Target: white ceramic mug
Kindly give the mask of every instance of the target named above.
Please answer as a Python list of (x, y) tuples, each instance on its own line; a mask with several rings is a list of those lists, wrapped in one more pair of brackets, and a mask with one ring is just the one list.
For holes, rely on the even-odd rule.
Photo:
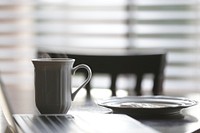
[[(67, 58), (41, 58), (37, 59), (32, 59), (32, 62), (34, 66), (35, 70), (34, 69), (35, 79), (35, 99), (36, 105), (41, 114), (60, 114), (67, 113), (71, 105), (71, 103), (74, 99), (76, 95), (79, 91), (82, 88), (89, 82), (92, 76), (92, 73), (90, 67), (84, 64), (81, 64), (74, 67), (73, 66), (75, 59)], [(88, 74), (88, 75), (85, 81), (77, 88), (75, 92), (72, 93), (72, 88), (71, 84), (72, 84), (71, 78), (72, 80), (72, 76), (79, 68), (83, 68), (87, 70)]]

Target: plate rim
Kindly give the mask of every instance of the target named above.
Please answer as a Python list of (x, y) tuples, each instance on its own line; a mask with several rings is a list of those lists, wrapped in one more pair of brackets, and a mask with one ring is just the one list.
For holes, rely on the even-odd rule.
[[(166, 96), (160, 95), (152, 96), (146, 95), (144, 96), (126, 96), (122, 97), (112, 96), (112, 97), (99, 100), (98, 99), (96, 103), (98, 104), (98, 105), (113, 109), (130, 109), (135, 110), (140, 109), (145, 110), (149, 110), (166, 109), (181, 109), (193, 106), (198, 104), (199, 103), (195, 100), (190, 99), (186, 97)], [(144, 97), (146, 99), (151, 99), (158, 100), (160, 99), (169, 100), (167, 99), (172, 100), (178, 100), (183, 102), (187, 102), (187, 104), (177, 104), (177, 106), (169, 106), (163, 107), (151, 108), (153, 107), (149, 108), (135, 107), (124, 107), (110, 106), (105, 104), (105, 103), (109, 103), (109, 101), (116, 100), (120, 100), (120, 99), (124, 100), (129, 99), (137, 99), (141, 100), (140, 99), (144, 101)]]

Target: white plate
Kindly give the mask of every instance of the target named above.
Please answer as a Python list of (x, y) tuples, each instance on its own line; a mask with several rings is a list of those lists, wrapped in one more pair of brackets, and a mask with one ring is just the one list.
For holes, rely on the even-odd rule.
[(151, 118), (171, 116), (179, 115), (181, 110), (184, 108), (190, 107), (196, 105), (197, 103), (196, 101), (188, 99), (188, 98), (181, 97), (161, 96), (130, 96), (126, 97), (113, 97), (106, 99), (97, 101), (97, 103), (98, 105), (106, 107), (112, 109), (114, 113), (122, 113), (127, 114), (134, 117), (151, 117)]

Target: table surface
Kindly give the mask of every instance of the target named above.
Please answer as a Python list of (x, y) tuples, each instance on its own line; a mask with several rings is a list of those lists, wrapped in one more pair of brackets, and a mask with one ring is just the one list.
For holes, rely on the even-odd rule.
[[(154, 129), (163, 133), (183, 133), (194, 132), (200, 129), (200, 105), (197, 104), (197, 105), (183, 110), (182, 112), (184, 116), (183, 118), (160, 119), (137, 119), (144, 124), (153, 128)], [(35, 106), (34, 97), (34, 90), (30, 90), (12, 89), (7, 89), (7, 93), (9, 97), (9, 101), (11, 101), (11, 106), (14, 110), (14, 114), (38, 114), (38, 112)], [(73, 112), (74, 111), (89, 112), (94, 113), (109, 113), (110, 110), (108, 110), (104, 108), (102, 108), (95, 104), (94, 99), (88, 100), (85, 98), (81, 98), (77, 97), (73, 103), (71, 108), (69, 112), (68, 111), (69, 114)], [(7, 124), (1, 109), (0, 110), (0, 132), (4, 132), (7, 125)], [(191, 93), (184, 96), (197, 101), (200, 101), (200, 94), (193, 94)]]

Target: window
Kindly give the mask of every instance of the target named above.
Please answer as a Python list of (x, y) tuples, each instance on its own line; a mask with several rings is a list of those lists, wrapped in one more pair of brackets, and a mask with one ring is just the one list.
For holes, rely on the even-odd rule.
[[(4, 74), (10, 82), (18, 82), (14, 78), (8, 77), (12, 75), (13, 68), (6, 67), (5, 62), (8, 63), (7, 58), (12, 62), (20, 63), (23, 67), (18, 67), (16, 68), (31, 73), (30, 67), (26, 62), (30, 62), (30, 58), (34, 57), (35, 51), (35, 47), (43, 49), (59, 50), (60, 51), (81, 49), (82, 51), (95, 50), (106, 50), (110, 53), (110, 50), (133, 49), (137, 50), (152, 49), (164, 49), (168, 51), (166, 72), (166, 78), (164, 88), (173, 90), (175, 89), (188, 90), (200, 90), (200, 74), (199, 27), (199, 0), (113, 0), (75, 0), (71, 1), (69, 0), (51, 1), (39, 0), (33, 4), (29, 2), (24, 4), (16, 0), (16, 2), (9, 2), (1, 4), (0, 13), (0, 39), (1, 69), (5, 69)], [(12, 55), (4, 50), (11, 51)], [(14, 51), (19, 51), (19, 53), (14, 54)], [(22, 56), (25, 62), (20, 59)], [(10, 67), (15, 65), (9, 65)]]
[(32, 11), (32, 7), (31, 6), (16, 4), (18, 3), (2, 3), (0, 6), (0, 72), (1, 76), (5, 83), (7, 87), (14, 88), (30, 89), (32, 87), (33, 83), (33, 77), (31, 60), (34, 56), (35, 47), (32, 42), (33, 32), (31, 29), (33, 20), (26, 16), (30, 16)]

